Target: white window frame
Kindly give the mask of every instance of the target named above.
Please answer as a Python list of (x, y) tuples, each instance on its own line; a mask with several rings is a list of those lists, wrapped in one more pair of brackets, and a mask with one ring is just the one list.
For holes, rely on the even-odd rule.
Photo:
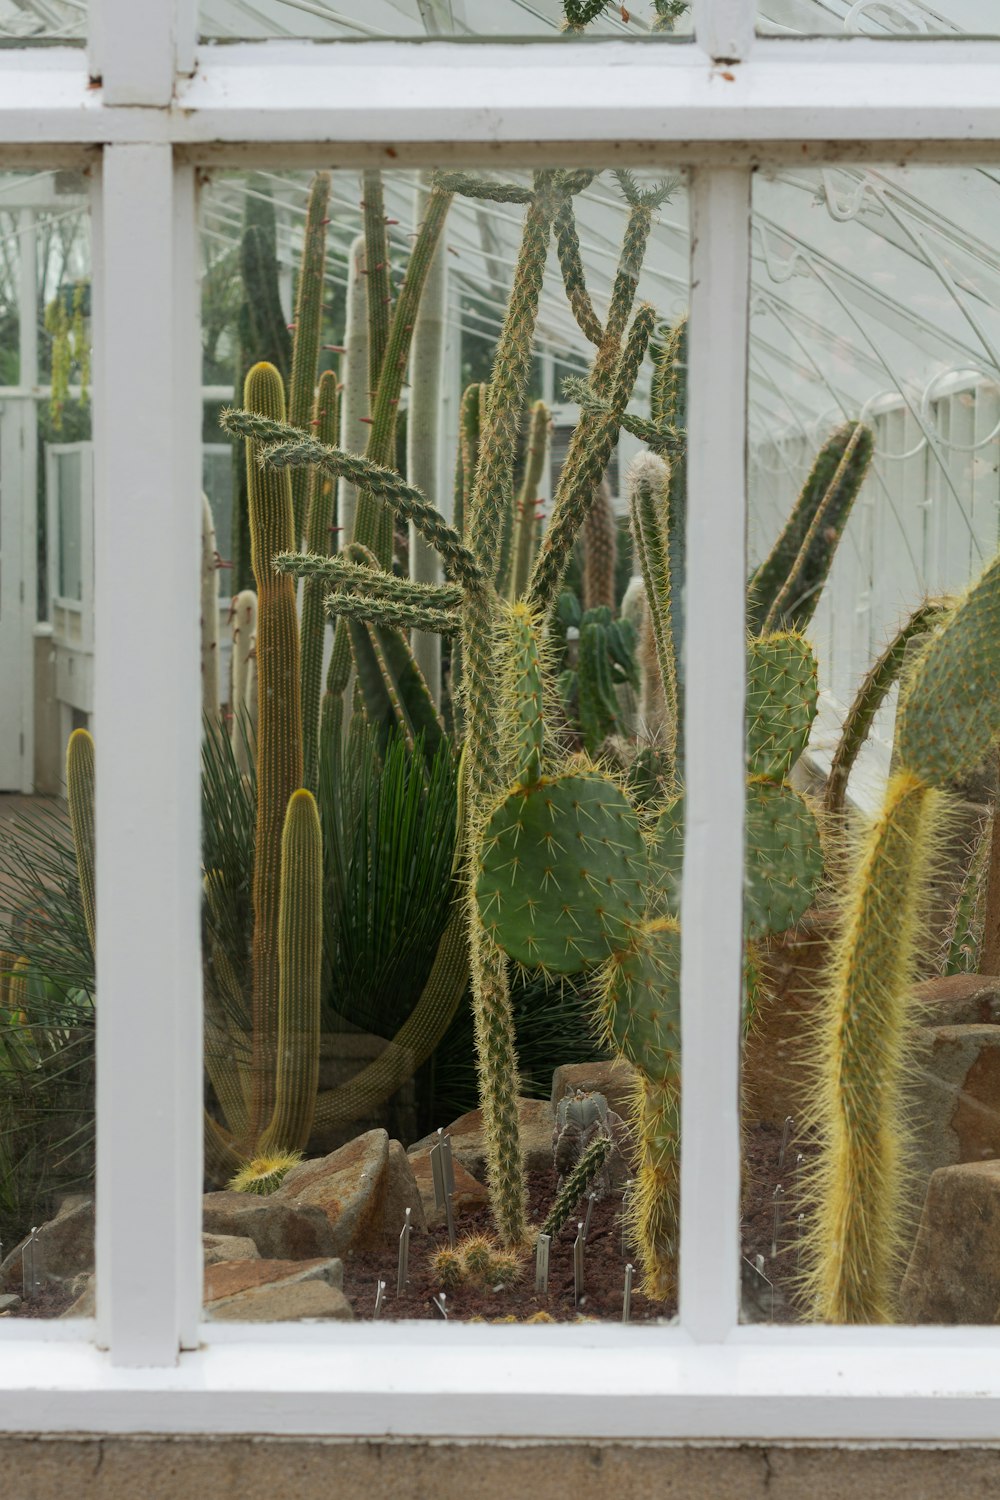
[[(568, 39), (555, 46), (262, 43), (195, 49), (196, 0), (91, 0), (91, 49), (0, 50), (0, 165), (86, 164), (93, 181), (97, 775), (99, 940), (97, 1324), (0, 1323), (0, 1430), (589, 1438), (993, 1440), (1000, 1412), (1000, 1331), (739, 1326), (739, 1025), (743, 777), (745, 449), (750, 178), (756, 163), (844, 159), (958, 163), (1000, 159), (1000, 42), (753, 41), (754, 0), (694, 0), (696, 38), (686, 46)], [(684, 1051), (680, 1312), (677, 1327), (488, 1328), (427, 1323), (243, 1328), (200, 1324), (201, 1038), (198, 885), (199, 836), (198, 524), (200, 397), (195, 173), (201, 165), (353, 165), (386, 161), (416, 167), (454, 162), (686, 164), (692, 174), (687, 681), (712, 681), (712, 692), (689, 694), (682, 994)], [(171, 621), (153, 674), (144, 631), (122, 626), (152, 618)]]

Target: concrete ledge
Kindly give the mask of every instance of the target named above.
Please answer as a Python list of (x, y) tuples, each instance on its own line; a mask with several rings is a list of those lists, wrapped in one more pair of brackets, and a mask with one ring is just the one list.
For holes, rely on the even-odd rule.
[(510, 1500), (536, 1492), (550, 1500), (604, 1500), (621, 1495), (631, 1500), (853, 1500), (906, 1500), (952, 1493), (985, 1498), (1000, 1493), (1000, 1448), (752, 1446), (513, 1443), (475, 1444), (273, 1439), (58, 1438), (19, 1436), (0, 1439), (0, 1494), (15, 1500), (175, 1500), (208, 1493), (216, 1500), (272, 1500), (276, 1493), (298, 1500), (361, 1497), (370, 1500)]

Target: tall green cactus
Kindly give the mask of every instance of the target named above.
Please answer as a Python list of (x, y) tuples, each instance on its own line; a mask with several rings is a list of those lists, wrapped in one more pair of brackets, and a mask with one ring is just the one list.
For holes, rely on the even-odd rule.
[[(325, 590), (320, 577), (306, 579), (303, 587), (301, 631), (301, 687), (304, 783), (314, 793), (318, 782), (318, 769), (323, 648), (326, 628)], [(306, 548), (310, 554), (322, 556), (333, 551), (335, 481), (321, 469), (294, 471), (298, 475), (306, 474), (308, 479), (308, 499), (306, 525)], [(335, 444), (339, 435), (339, 402), (337, 380), (333, 372), (327, 370), (321, 377), (315, 401), (311, 429), (321, 443)]]
[[(322, 172), (314, 176), (309, 196), (296, 304), (290, 380), (288, 394), (288, 420), (291, 425), (309, 432), (314, 414), (315, 386), (323, 312), (324, 276), (326, 252), (326, 230), (330, 188), (330, 173)], [(291, 475), (295, 546), (299, 545), (304, 535), (307, 519), (309, 476), (308, 471), (299, 471)]]
[[(274, 557), (295, 548), (290, 474), (260, 467), (257, 444), (250, 440), (246, 446), (252, 558), (258, 598), (257, 656), (258, 693), (256, 845), (253, 878), (253, 1039), (251, 1127), (258, 1137), (273, 1114), (275, 1099), (274, 1061), (278, 1042), (278, 948), (281, 842), (285, 813), (291, 796), (303, 783), (299, 631), (293, 579), (274, 572)], [(281, 377), (272, 365), (258, 364), (249, 371), (244, 392), (245, 409), (283, 424), (286, 412)]]
[(615, 588), (617, 537), (615, 517), (608, 484), (605, 479), (599, 487), (594, 501), (583, 523), (581, 541), (583, 555), (582, 578), (582, 605), (585, 612), (604, 606), (614, 613), (616, 605)]
[(68, 741), (66, 757), (66, 776), (68, 808), (86, 928), (92, 956), (96, 956), (96, 892), (94, 798), (95, 776), (94, 742), (88, 730), (79, 729), (72, 732)]
[(997, 558), (936, 626), (905, 679), (898, 710), (895, 743), (898, 768), (888, 783), (879, 815), (862, 835), (843, 898), (840, 926), (831, 962), (815, 1068), (821, 1150), (812, 1185), (816, 1206), (808, 1232), (808, 1283), (814, 1317), (835, 1323), (891, 1322), (903, 1222), (904, 1085), (908, 1060), (918, 937), (922, 934), (940, 836), (948, 824), (947, 783), (980, 763), (1000, 737), (1000, 562)]
[(531, 409), (522, 482), (516, 499), (512, 520), (511, 562), (506, 592), (508, 600), (512, 603), (521, 598), (526, 590), (537, 545), (539, 490), (547, 456), (551, 414), (544, 401), (537, 401)]

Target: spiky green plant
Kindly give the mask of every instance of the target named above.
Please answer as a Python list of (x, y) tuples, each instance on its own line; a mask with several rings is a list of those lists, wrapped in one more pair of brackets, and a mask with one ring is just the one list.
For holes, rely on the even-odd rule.
[(807, 1284), (813, 1316), (834, 1323), (891, 1322), (902, 1225), (905, 1130), (903, 1095), (913, 1015), (917, 941), (923, 927), (940, 835), (948, 823), (947, 784), (982, 761), (1000, 734), (1000, 559), (994, 561), (934, 628), (908, 674), (900, 697), (895, 734), (896, 771), (889, 781), (878, 816), (862, 834), (843, 897), (841, 919), (824, 1000), (824, 1019), (816, 1050), (816, 1122), (822, 1144), (812, 1183), (816, 1205), (807, 1234)]

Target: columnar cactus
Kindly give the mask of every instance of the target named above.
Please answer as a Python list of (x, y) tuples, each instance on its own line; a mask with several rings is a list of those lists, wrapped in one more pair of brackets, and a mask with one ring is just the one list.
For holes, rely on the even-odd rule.
[(229, 618), (232, 644), (230, 704), (231, 724), (231, 742), (236, 763), (244, 774), (249, 770), (250, 750), (256, 736), (256, 671), (255, 656), (258, 608), (256, 593), (250, 588), (235, 594), (231, 601)]
[(602, 606), (615, 611), (615, 582), (617, 547), (617, 532), (609, 485), (605, 479), (598, 488), (597, 494), (582, 526), (581, 539), (583, 555), (582, 582), (582, 601), (584, 612)]
[(823, 1143), (813, 1183), (816, 1205), (807, 1240), (812, 1311), (819, 1320), (844, 1323), (886, 1322), (892, 1320), (903, 1211), (904, 1084), (908, 1060), (918, 937), (922, 934), (938, 840), (948, 821), (947, 784), (981, 762), (1000, 737), (1000, 561), (995, 560), (934, 629), (905, 680), (898, 709), (895, 742), (897, 768), (886, 789), (880, 813), (861, 838), (843, 900), (840, 929), (833, 954), (816, 1059), (817, 1121)]
[(210, 732), (216, 732), (219, 725), (219, 661), (218, 638), (219, 611), (218, 556), (213, 516), (207, 497), (203, 493), (202, 497), (200, 585), (201, 617), (200, 623), (202, 702), (203, 721)]
[[(318, 782), (320, 707), (324, 640), (327, 624), (324, 586), (319, 578), (305, 579), (302, 598), (301, 643), (301, 686), (304, 784), (315, 793)], [(296, 475), (307, 474), (306, 547), (311, 554), (321, 556), (333, 551), (335, 481), (321, 469), (295, 471)], [(327, 370), (321, 377), (315, 401), (311, 429), (321, 443), (336, 444), (339, 432), (339, 405), (337, 379), (333, 372)]]
[[(288, 420), (290, 425), (309, 432), (314, 412), (314, 400), (323, 311), (327, 213), (330, 190), (330, 173), (320, 172), (313, 179), (309, 196), (295, 311), (294, 334), (288, 396)], [(299, 471), (291, 475), (295, 546), (299, 545), (305, 533), (307, 518), (309, 475), (307, 471)]]

